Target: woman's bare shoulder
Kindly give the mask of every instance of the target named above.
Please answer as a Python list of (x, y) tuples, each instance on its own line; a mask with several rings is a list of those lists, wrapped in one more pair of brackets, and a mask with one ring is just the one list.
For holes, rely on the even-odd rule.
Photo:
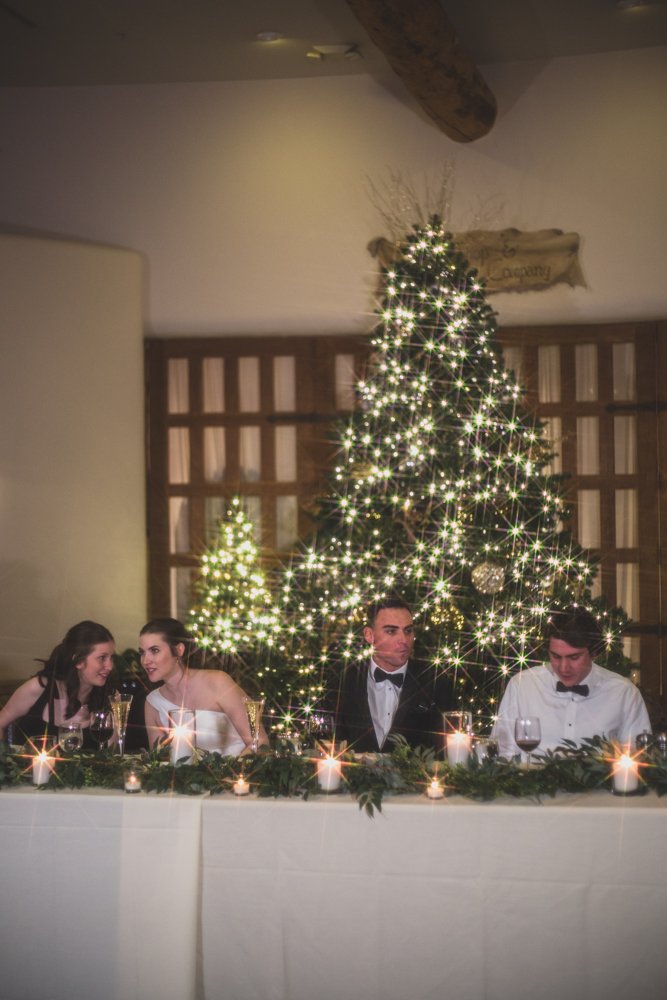
[(24, 695), (33, 694), (37, 698), (41, 695), (47, 685), (38, 675), (29, 678), (16, 689), (16, 693), (26, 694)]
[(200, 669), (197, 673), (200, 677), (202, 686), (210, 690), (223, 690), (233, 687), (235, 683), (230, 675), (221, 669)]

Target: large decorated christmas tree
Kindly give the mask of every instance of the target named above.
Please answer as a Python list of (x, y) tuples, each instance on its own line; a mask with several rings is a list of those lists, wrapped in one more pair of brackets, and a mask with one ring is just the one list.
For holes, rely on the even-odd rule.
[(389, 595), (405, 598), (413, 608), (418, 633), (417, 652), (437, 670), (455, 675), (462, 706), (474, 710), (479, 730), (489, 725), (508, 675), (542, 659), (540, 636), (548, 610), (575, 602), (591, 608), (603, 618), (608, 648), (598, 660), (611, 666), (623, 664), (618, 625), (624, 615), (590, 598), (596, 567), (568, 533), (561, 481), (543, 472), (551, 454), (540, 425), (528, 411), (514, 376), (504, 368), (496, 337), (496, 323), (482, 286), (436, 216), (416, 228), (397, 249), (395, 263), (385, 270), (371, 363), (359, 390), (359, 409), (340, 431), (340, 455), (327, 492), (318, 505), (318, 530), (282, 573), (274, 597), (280, 608), (281, 633), (274, 646), (264, 649), (261, 684), (273, 707), (316, 709), (342, 667), (369, 655), (361, 634), (367, 602)]

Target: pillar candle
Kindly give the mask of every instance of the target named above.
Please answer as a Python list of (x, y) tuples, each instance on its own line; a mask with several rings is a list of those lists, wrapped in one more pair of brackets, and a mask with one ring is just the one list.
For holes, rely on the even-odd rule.
[(447, 757), (448, 761), (451, 765), (462, 764), (466, 764), (469, 758), (471, 747), (471, 738), (468, 734), (461, 732), (448, 733), (446, 737), (447, 749)]
[(318, 762), (317, 767), (317, 774), (319, 789), (326, 792), (333, 792), (339, 789), (341, 782), (342, 766), (340, 762), (331, 756), (328, 756)]
[(33, 758), (32, 763), (32, 779), (34, 785), (42, 785), (47, 783), (54, 768), (54, 758), (50, 757), (46, 752), (42, 751)]
[(613, 766), (613, 789), (616, 794), (630, 794), (638, 791), (639, 781), (639, 766), (637, 762), (627, 754), (623, 754), (621, 757), (616, 759)]

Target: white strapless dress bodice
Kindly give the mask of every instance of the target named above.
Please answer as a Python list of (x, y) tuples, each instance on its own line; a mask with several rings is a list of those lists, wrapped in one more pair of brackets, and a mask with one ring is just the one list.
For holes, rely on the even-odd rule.
[[(198, 749), (219, 753), (226, 756), (239, 755), (245, 748), (246, 744), (225, 713), (209, 710), (195, 710), (196, 745)], [(149, 693), (146, 699), (159, 713), (161, 723), (165, 728), (169, 727), (168, 713), (181, 707), (171, 702), (161, 693), (161, 689), (157, 688)]]

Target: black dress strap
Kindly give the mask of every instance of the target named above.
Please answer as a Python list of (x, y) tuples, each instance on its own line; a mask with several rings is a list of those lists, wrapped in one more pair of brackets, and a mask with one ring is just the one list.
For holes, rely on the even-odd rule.
[[(55, 722), (55, 699), (57, 692), (57, 685), (54, 678), (47, 681), (41, 694), (24, 716), (13, 723), (11, 741), (16, 744), (22, 744), (39, 736), (50, 736), (57, 737), (58, 731)], [(47, 721), (43, 719), (44, 709), (48, 705)], [(43, 680), (40, 676), (40, 685)]]

